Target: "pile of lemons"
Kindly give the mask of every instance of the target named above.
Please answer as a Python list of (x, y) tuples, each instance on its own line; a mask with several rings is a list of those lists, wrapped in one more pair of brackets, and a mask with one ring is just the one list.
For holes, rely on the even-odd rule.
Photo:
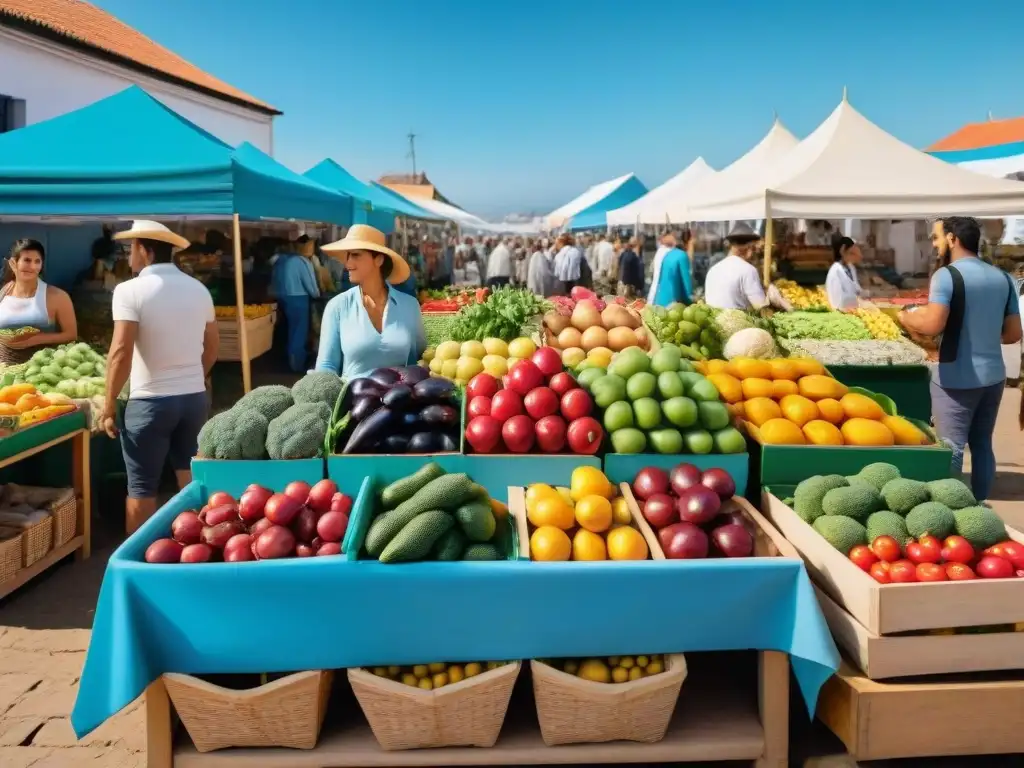
[(623, 683), (659, 674), (665, 671), (664, 658), (659, 654), (652, 655), (626, 656), (615, 656), (604, 658), (542, 660), (543, 662), (557, 669), (585, 680), (601, 683)]
[(492, 661), (488, 662), (471, 662), (463, 664), (437, 663), (401, 666), (376, 667), (372, 669), (373, 674), (424, 690), (432, 690), (463, 681), (481, 674), (485, 671), (496, 669), (509, 663), (502, 661)]
[(477, 374), (485, 372), (499, 379), (507, 374), (513, 363), (519, 360), (531, 357), (537, 350), (536, 342), (527, 337), (520, 337), (509, 342), (496, 338), (486, 338), (482, 341), (473, 340), (464, 342), (446, 341), (425, 350), (420, 364), (426, 366), (433, 374), (447, 378), (464, 385)]
[(866, 326), (873, 339), (895, 341), (900, 340), (903, 335), (900, 327), (890, 315), (878, 309), (860, 308), (853, 312)]

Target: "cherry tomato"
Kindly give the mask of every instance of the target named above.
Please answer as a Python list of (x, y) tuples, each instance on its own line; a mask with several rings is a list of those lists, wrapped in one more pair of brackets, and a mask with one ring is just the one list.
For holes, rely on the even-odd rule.
[(867, 545), (859, 545), (852, 548), (848, 556), (853, 563), (866, 572), (870, 570), (871, 566), (878, 561), (878, 558)]
[(910, 583), (917, 582), (916, 565), (909, 560), (898, 560), (890, 565), (889, 573), (892, 583)]
[(948, 580), (956, 581), (963, 580), (975, 580), (977, 577), (973, 570), (966, 564), (958, 562), (946, 563), (945, 569)]
[(874, 578), (878, 583), (886, 584), (891, 582), (890, 571), (890, 563), (885, 561), (878, 561), (871, 566), (869, 572), (872, 578)]
[(908, 544), (906, 548), (907, 558), (916, 564), (927, 563), (938, 563), (941, 559), (941, 546), (938, 540), (932, 536), (926, 535), (921, 537), (918, 541), (913, 541)]
[(942, 560), (948, 563), (969, 563), (974, 560), (975, 552), (971, 544), (964, 538), (957, 535), (947, 537), (944, 541), (941, 551)]
[(902, 555), (899, 543), (892, 536), (878, 536), (870, 545), (873, 553), (881, 560), (891, 563), (900, 559)]
[[(992, 553), (1010, 561), (1015, 569), (1024, 569), (1024, 546), (1017, 542), (1013, 541), (1006, 541), (989, 549), (998, 550)], [(990, 554), (987, 549), (985, 554)]]
[(916, 568), (916, 577), (919, 582), (926, 582), (947, 581), (947, 575), (944, 567), (937, 563), (919, 563)]

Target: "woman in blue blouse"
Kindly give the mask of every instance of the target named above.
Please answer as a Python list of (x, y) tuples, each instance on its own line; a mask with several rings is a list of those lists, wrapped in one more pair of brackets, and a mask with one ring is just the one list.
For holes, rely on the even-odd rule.
[(323, 246), (324, 253), (343, 262), (353, 287), (327, 302), (322, 320), (316, 370), (334, 372), (347, 379), (364, 376), (376, 368), (416, 364), (426, 346), (424, 328), (417, 298), (403, 293), (394, 288), (409, 279), (410, 267), (402, 257), (387, 247), (384, 233), (367, 225), (354, 225), (343, 239)]
[(695, 234), (688, 228), (684, 228), (681, 237), (682, 248), (678, 247), (674, 235), (668, 235), (663, 241), (669, 248), (662, 258), (659, 275), (655, 277), (656, 287), (653, 303), (659, 306), (666, 307), (673, 303), (690, 303), (693, 299), (690, 259), (696, 242)]

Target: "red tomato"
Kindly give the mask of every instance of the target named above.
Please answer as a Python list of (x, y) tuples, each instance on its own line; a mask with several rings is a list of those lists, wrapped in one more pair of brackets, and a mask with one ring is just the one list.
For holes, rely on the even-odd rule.
[(982, 578), (1010, 578), (1015, 575), (1015, 571), (1012, 565), (1008, 559), (994, 555), (985, 555), (979, 561), (976, 566), (975, 570), (978, 576)]
[(510, 389), (505, 389), (497, 392), (491, 399), (491, 416), (503, 423), (515, 416), (520, 415), (524, 413), (524, 409), (521, 396), (516, 392)]
[(945, 564), (945, 569), (948, 579), (953, 581), (966, 580), (972, 580), (977, 578), (975, 573), (968, 565), (957, 562), (953, 562)]
[(559, 397), (578, 386), (574, 378), (567, 372), (563, 371), (552, 376), (548, 385)]
[(994, 555), (1006, 559), (1013, 565), (1015, 569), (1024, 569), (1024, 546), (1012, 540), (995, 545), (984, 551), (985, 555)]
[(501, 436), (508, 450), (513, 453), (526, 453), (533, 447), (535, 436), (533, 421), (527, 415), (517, 415), (506, 421), (502, 427)]
[(869, 572), (872, 565), (878, 562), (878, 558), (871, 549), (871, 548), (865, 545), (859, 545), (852, 548), (848, 556), (852, 562), (864, 571)]
[(496, 392), (501, 388), (499, 381), (492, 375), (485, 373), (480, 373), (470, 379), (466, 387), (466, 394), (470, 399), (479, 396), (493, 397)]
[(492, 398), (484, 395), (479, 395), (472, 398), (469, 403), (467, 410), (467, 416), (471, 419), (477, 416), (489, 416), (491, 411)]
[(570, 422), (574, 420), (589, 416), (592, 410), (593, 404), (589, 394), (581, 388), (576, 388), (571, 390), (562, 396), (560, 405), (561, 409), (561, 413), (566, 420)]
[(941, 554), (942, 560), (948, 563), (961, 563), (965, 564), (973, 561), (975, 556), (975, 551), (969, 542), (964, 538), (957, 535), (946, 537), (943, 543)]
[(557, 413), (559, 409), (559, 398), (549, 387), (541, 386), (530, 391), (525, 397), (523, 401), (526, 413), (535, 421)]
[(916, 574), (918, 582), (926, 582), (947, 581), (947, 576), (945, 568), (940, 564), (924, 562), (917, 565), (916, 570)]
[(567, 430), (567, 426), (564, 420), (558, 415), (551, 415), (542, 418), (535, 424), (536, 441), (539, 450), (544, 453), (558, 453), (565, 447)]
[(501, 438), (502, 423), (492, 416), (477, 416), (468, 423), (465, 434), (466, 440), (477, 453), (489, 453), (494, 451), (499, 445)]
[(889, 572), (892, 583), (909, 583), (917, 581), (916, 568), (915, 564), (909, 560), (899, 560), (890, 564)]
[(600, 447), (604, 434), (603, 429), (598, 421), (590, 417), (577, 418), (569, 424), (567, 434), (569, 448), (574, 453), (592, 455), (596, 453)]
[(508, 387), (523, 397), (536, 387), (543, 385), (545, 378), (540, 369), (530, 360), (525, 359), (516, 363), (508, 374)]
[(552, 347), (540, 347), (530, 358), (546, 379), (548, 379), (563, 371), (563, 367), (560, 354), (557, 350)]
[(870, 546), (873, 553), (881, 560), (891, 563), (895, 562), (900, 559), (902, 555), (899, 543), (892, 536), (879, 536), (874, 539)]
[(916, 564), (927, 563), (937, 563), (941, 561), (941, 546), (938, 540), (934, 536), (926, 535), (921, 537), (918, 541), (909, 543), (906, 548), (907, 558)]
[(869, 572), (872, 578), (874, 578), (878, 583), (886, 584), (891, 582), (890, 571), (890, 563), (886, 561), (876, 561), (870, 568)]

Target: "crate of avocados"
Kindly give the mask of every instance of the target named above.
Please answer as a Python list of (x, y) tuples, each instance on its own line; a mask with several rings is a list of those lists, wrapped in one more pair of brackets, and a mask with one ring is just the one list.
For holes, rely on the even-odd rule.
[(347, 670), (349, 681), (377, 741), (384, 751), (467, 746), (489, 748), (495, 745), (504, 722), (513, 688), (521, 667), (520, 661), (454, 664), (438, 663)]
[[(1007, 578), (995, 578), (996, 572), (978, 566), (978, 578), (964, 579), (964, 567), (954, 567), (952, 576), (942, 564), (925, 570), (910, 561), (926, 561), (908, 549), (916, 543), (914, 538), (933, 531), (943, 539), (953, 533), (972, 542), (970, 562), (975, 563), (985, 549), (1008, 540), (1024, 545), (1024, 535), (1004, 525), (990, 509), (977, 505), (967, 486), (953, 478), (927, 483), (905, 477), (891, 464), (873, 463), (848, 478), (836, 474), (809, 478), (798, 486), (772, 486), (763, 488), (762, 511), (802, 556), (813, 581), (869, 632), (876, 635), (948, 628), (994, 626), (1024, 622), (1024, 578), (1016, 577), (1011, 565)], [(875, 554), (859, 550), (883, 535), (899, 539), (894, 552), (884, 553), (893, 568), (878, 566), (887, 573), (872, 576), (853, 561), (857, 559), (870, 570)], [(945, 556), (944, 561), (953, 567), (960, 559)]]

